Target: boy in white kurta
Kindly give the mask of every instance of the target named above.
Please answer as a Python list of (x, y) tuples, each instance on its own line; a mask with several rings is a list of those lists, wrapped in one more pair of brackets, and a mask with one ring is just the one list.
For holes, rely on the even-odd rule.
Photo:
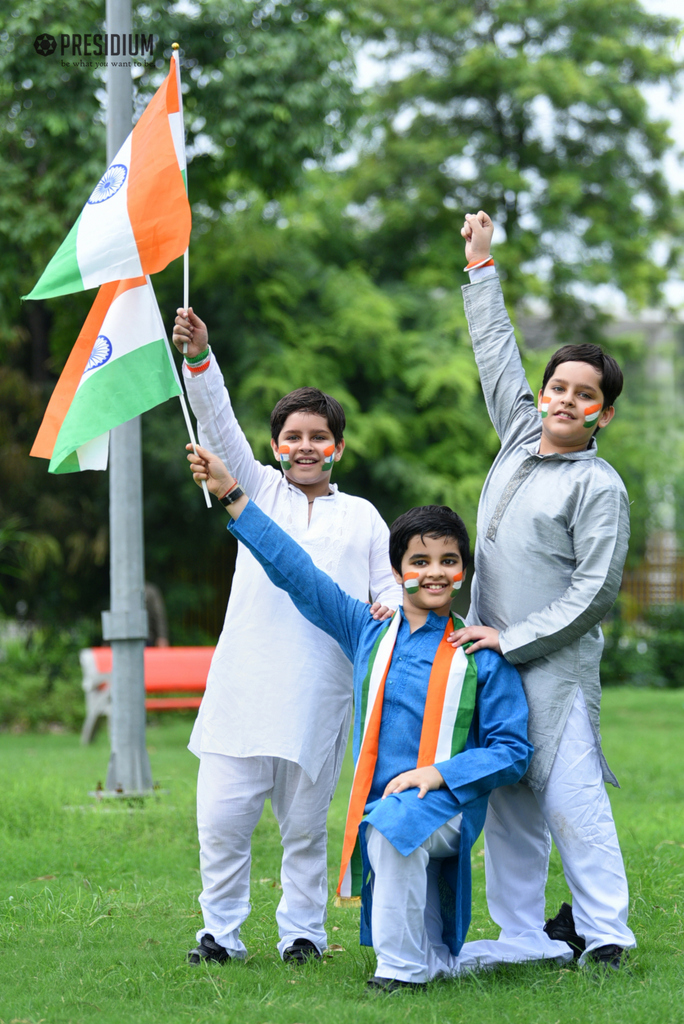
[[(490, 253), (493, 224), (485, 212), (467, 216), (463, 231), (472, 284), (463, 287), (466, 313), (488, 411), (502, 445), (485, 483), (479, 504), (470, 626), (458, 633), (458, 642), (474, 641), (471, 651), (490, 646), (519, 669), (530, 709), (529, 730), (535, 753), (523, 784), (498, 788), (491, 795), (485, 831), (487, 894), (491, 916), (501, 929), (500, 940), (466, 943), (461, 956), (483, 964), (558, 956), (569, 941), (576, 954), (607, 969), (619, 969), (625, 951), (636, 944), (628, 923), (628, 889), (620, 848), (604, 782), (618, 783), (602, 755), (599, 733), (601, 622), (617, 595), (629, 537), (629, 505), (623, 482), (609, 464), (597, 457), (595, 430), (609, 425), (623, 378), (617, 363), (594, 345), (563, 346), (550, 358), (536, 402), (527, 382)], [(574, 903), (544, 927), (546, 881), (552, 837), (559, 851)]]
[[(283, 959), (297, 961), (319, 955), (326, 946), (326, 815), (338, 778), (349, 729), (352, 693), (352, 667), (333, 639), (306, 620), (270, 581), (254, 557), (240, 543), (224, 627), (211, 665), (205, 696), (188, 746), (200, 759), (198, 783), (198, 824), (203, 889), (200, 900), (205, 921), (190, 962), (244, 957), (247, 952), (238, 932), (249, 911), (250, 839), (269, 796), (280, 828), (283, 847), (281, 878), (283, 893), (276, 915), (280, 939), (277, 947)], [(189, 344), (184, 369), (189, 399), (199, 424), (200, 441), (218, 454), (261, 509), (308, 551), (314, 562), (354, 597), (396, 607), (402, 595), (392, 576), (388, 558), (388, 529), (375, 508), (363, 499), (344, 494), (330, 480), (330, 469), (343, 453), (344, 414), (338, 403), (314, 389), (301, 389), (277, 403), (272, 420), (274, 453), (285, 471), (258, 463), (235, 417), (218, 364), (208, 349), (206, 327), (191, 311), (179, 310), (173, 337), (177, 347)]]

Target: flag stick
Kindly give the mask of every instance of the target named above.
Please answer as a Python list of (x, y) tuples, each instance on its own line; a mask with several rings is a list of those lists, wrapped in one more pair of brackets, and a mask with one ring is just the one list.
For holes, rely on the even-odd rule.
[[(189, 246), (184, 253), (183, 274), (183, 307), (187, 312), (189, 304)], [(183, 346), (183, 356), (187, 355), (188, 343), (184, 341)]]
[[(172, 44), (172, 50), (176, 60), (178, 89), (178, 99), (181, 118), (181, 123), (183, 130), (183, 149), (184, 147), (184, 134), (185, 136), (184, 123), (182, 91), (180, 79), (180, 55), (179, 51), (180, 47), (177, 41)], [(187, 311), (189, 301), (189, 245), (184, 254), (183, 275), (183, 307)], [(188, 346), (187, 342), (183, 342), (183, 356), (187, 356)], [(186, 192), (187, 190), (187, 161), (185, 161), (185, 174)]]
[[(179, 398), (189, 435), (193, 448), (194, 453), (197, 454), (196, 442), (192, 425), (184, 393), (180, 393)], [(206, 504), (208, 508), (212, 507), (210, 495), (205, 481), (201, 482)]]

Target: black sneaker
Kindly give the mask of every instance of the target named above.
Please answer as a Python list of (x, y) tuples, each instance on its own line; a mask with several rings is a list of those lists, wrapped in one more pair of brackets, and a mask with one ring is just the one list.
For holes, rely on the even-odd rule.
[(204, 961), (213, 962), (221, 964), (232, 959), (226, 949), (215, 942), (214, 937), (210, 934), (204, 934), (201, 939), (199, 945), (194, 949), (188, 952), (187, 957), (187, 963), (194, 965), (198, 965)]
[(283, 962), (301, 964), (310, 959), (322, 960), (321, 954), (313, 942), (307, 939), (300, 938), (293, 941), (291, 946), (287, 947), (284, 951), (282, 956)]
[(366, 986), (369, 990), (380, 993), (391, 994), (399, 991), (420, 990), (425, 989), (426, 983), (409, 982), (401, 980), (375, 976), (367, 981)]
[(589, 953), (587, 959), (592, 961), (598, 967), (608, 971), (626, 971), (624, 964), (627, 958), (627, 952), (620, 946), (613, 944), (609, 944), (592, 949)]
[(564, 902), (555, 918), (549, 919), (544, 926), (544, 931), (552, 940), (563, 941), (571, 947), (574, 959), (579, 959), (586, 947), (585, 940), (576, 933), (571, 906)]

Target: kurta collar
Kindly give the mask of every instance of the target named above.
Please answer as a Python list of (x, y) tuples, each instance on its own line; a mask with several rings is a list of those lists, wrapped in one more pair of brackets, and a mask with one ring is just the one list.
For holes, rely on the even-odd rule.
[[(443, 633), (446, 625), (446, 618), (437, 615), (434, 611), (430, 611), (427, 619), (425, 623), (411, 634), (414, 635), (422, 630), (435, 631), (439, 631)], [(399, 612), (402, 622), (399, 629), (401, 629), (403, 624), (410, 628), (402, 607), (400, 607)]]
[[(283, 475), (283, 481), (285, 481), (289, 491), (300, 495), (305, 498), (304, 492), (299, 488), (288, 480)], [(338, 484), (330, 482), (329, 486), (332, 493), (326, 495), (320, 496), (322, 500), (329, 498), (335, 498), (338, 493)]]
[(541, 432), (538, 437), (528, 442), (524, 443), (520, 446), (523, 450), (544, 460), (583, 461), (597, 457), (598, 451), (596, 439), (593, 435), (586, 450), (562, 454), (560, 453), (551, 453), (547, 455), (541, 455), (538, 450), (541, 437)]

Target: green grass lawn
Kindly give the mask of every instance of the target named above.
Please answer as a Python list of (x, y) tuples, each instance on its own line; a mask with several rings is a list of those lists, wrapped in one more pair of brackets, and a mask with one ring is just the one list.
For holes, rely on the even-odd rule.
[[(321, 962), (298, 968), (283, 965), (277, 957), (274, 912), (278, 900), (279, 836), (269, 808), (255, 835), (252, 880), (253, 911), (242, 932), (251, 956), (243, 963), (193, 968), (183, 962), (201, 920), (197, 900), (200, 883), (194, 817), (195, 759), (184, 749), (191, 723), (174, 718), (147, 732), (154, 777), (168, 793), (138, 808), (94, 804), (86, 795), (105, 774), (109, 747), (103, 734), (91, 748), (81, 748), (75, 735), (0, 735), (0, 1021), (37, 1024), (184, 1021), (200, 1024), (299, 1024), (413, 1021), (428, 1024), (463, 1022), (541, 1024), (628, 1024), (684, 1022), (684, 938), (680, 909), (684, 901), (684, 691), (609, 690), (604, 694), (604, 748), (624, 787), (611, 793), (631, 886), (633, 926), (640, 946), (631, 960), (631, 973), (596, 981), (588, 972), (531, 964), (468, 979), (434, 982), (426, 992), (387, 997), (366, 995), (363, 981), (373, 973), (373, 953), (358, 946), (358, 911), (329, 908), (329, 940), (336, 948)], [(481, 841), (474, 850), (474, 909), (470, 937), (494, 937), (496, 932), (486, 912)], [(330, 877), (335, 879), (350, 777), (349, 763), (330, 813)], [(567, 892), (555, 853), (548, 888), (548, 911), (554, 914)]]

